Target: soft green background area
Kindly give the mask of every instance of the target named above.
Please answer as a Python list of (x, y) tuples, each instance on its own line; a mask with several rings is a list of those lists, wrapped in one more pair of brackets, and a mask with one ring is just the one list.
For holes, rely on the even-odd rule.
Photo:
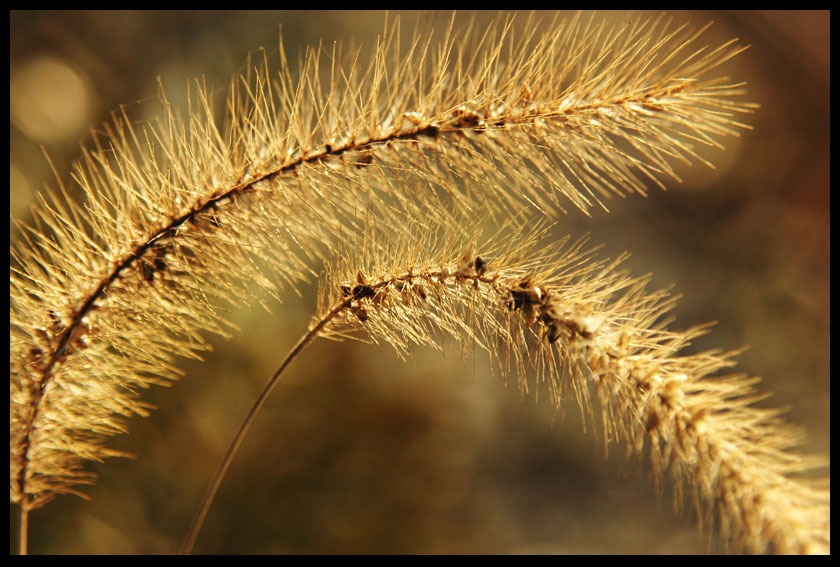
[[(669, 494), (659, 499), (647, 478), (647, 464), (623, 458), (623, 448), (611, 446), (609, 459), (589, 426), (584, 434), (572, 399), (562, 420), (544, 400), (520, 400), (519, 391), (488, 372), (485, 358), (462, 360), (456, 347), (443, 355), (421, 348), (407, 364), (398, 360), (389, 346), (320, 342), (296, 362), (261, 414), (230, 470), (196, 546), (197, 553), (695, 553), (707, 548), (693, 521), (674, 514)], [(589, 232), (610, 257), (628, 249), (633, 273), (653, 272), (655, 287), (671, 285), (683, 295), (675, 328), (716, 319), (720, 323), (699, 347), (728, 349), (749, 345), (738, 370), (764, 377), (762, 390), (776, 392), (766, 405), (791, 407), (788, 418), (808, 431), (806, 450), (830, 455), (830, 245), (830, 76), (828, 12), (674, 12), (674, 24), (716, 22), (704, 38), (714, 46), (736, 36), (751, 49), (726, 66), (726, 74), (749, 83), (750, 98), (763, 106), (746, 120), (755, 130), (724, 141), (728, 150), (706, 153), (717, 169), (697, 164), (681, 171), (684, 184), (610, 203), (611, 214), (597, 212), (590, 220), (574, 210), (561, 221), (575, 237)], [(243, 66), (248, 52), (262, 46), (276, 52), (281, 25), (289, 58), (321, 39), (371, 46), (386, 17), (379, 12), (11, 12), (10, 17), (10, 210), (23, 219), (36, 191), (56, 182), (40, 148), (44, 146), (65, 183), (89, 128), (98, 128), (121, 103), (138, 121), (155, 111), (158, 75), (173, 103), (184, 99), (189, 77), (201, 76), (221, 90)], [(230, 314), (243, 331), (232, 341), (217, 340), (205, 364), (185, 364), (186, 377), (173, 388), (151, 390), (146, 398), (160, 408), (150, 418), (132, 420), (129, 434), (110, 440), (110, 446), (137, 454), (136, 460), (114, 460), (95, 467), (101, 480), (87, 491), (91, 501), (64, 496), (31, 515), (31, 553), (174, 553), (223, 452), (257, 393), (306, 326), (315, 304), (314, 288), (267, 313), (257, 308)], [(420, 13), (421, 28), (446, 29), (449, 13)], [(412, 29), (416, 14), (405, 14), (404, 36)], [(629, 14), (603, 14), (618, 23)]]

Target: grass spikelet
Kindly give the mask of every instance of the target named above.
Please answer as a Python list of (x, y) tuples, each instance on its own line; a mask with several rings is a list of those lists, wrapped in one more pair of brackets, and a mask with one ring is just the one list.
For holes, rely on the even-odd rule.
[[(629, 453), (649, 454), (655, 483), (661, 485), (666, 474), (674, 479), (677, 503), (694, 505), (701, 525), (714, 530), (731, 550), (755, 553), (825, 553), (829, 550), (828, 491), (823, 485), (803, 477), (822, 464), (792, 451), (800, 436), (777, 416), (780, 412), (756, 407), (755, 377), (720, 373), (735, 365), (736, 351), (685, 352), (692, 340), (708, 331), (708, 325), (674, 331), (666, 323), (677, 298), (664, 291), (648, 291), (648, 277), (633, 277), (619, 267), (625, 256), (612, 261), (597, 259), (585, 240), (553, 239), (547, 229), (514, 222), (485, 239), (465, 229), (463, 218), (428, 215), (422, 223), (406, 219), (368, 219), (370, 229), (357, 240), (348, 239), (328, 268), (313, 324), (266, 386), (244, 422), (204, 500), (182, 551), (190, 551), (222, 479), (250, 424), (285, 369), (315, 338), (354, 338), (391, 344), (403, 357), (422, 344), (441, 349), (446, 338), (460, 342), (466, 352), (483, 349), (506, 381), (518, 383), (523, 392), (546, 390), (558, 408), (571, 396), (601, 433), (605, 447), (622, 443)], [(396, 233), (386, 227), (391, 221), (409, 229)]]
[[(585, 414), (598, 424), (605, 444), (623, 443), (630, 452), (649, 454), (657, 483), (668, 473), (675, 479), (677, 500), (692, 502), (702, 523), (714, 525), (731, 549), (760, 553), (825, 553), (829, 550), (828, 490), (823, 484), (801, 478), (822, 463), (791, 451), (802, 437), (778, 417), (780, 412), (756, 407), (755, 377), (721, 373), (735, 364), (736, 351), (684, 352), (694, 338), (706, 333), (708, 325), (674, 331), (665, 324), (676, 299), (666, 291), (648, 291), (646, 277), (633, 277), (618, 267), (624, 259), (597, 260), (582, 241), (544, 239), (547, 233), (530, 227), (465, 246), (457, 231), (445, 229), (431, 237), (422, 231), (405, 231), (398, 243), (360, 243), (348, 249), (328, 275), (320, 317), (330, 305), (350, 301), (343, 315), (324, 328), (346, 337), (350, 329), (357, 329), (375, 342), (385, 341), (404, 354), (419, 344), (440, 347), (442, 335), (486, 351), (503, 376), (517, 382), (524, 391), (546, 389), (557, 405), (574, 396)], [(352, 273), (366, 272), (368, 282), (345, 294)]]

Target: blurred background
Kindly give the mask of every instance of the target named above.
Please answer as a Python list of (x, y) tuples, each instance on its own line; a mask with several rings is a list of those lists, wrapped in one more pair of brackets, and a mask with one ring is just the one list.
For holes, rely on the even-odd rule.
[[(562, 417), (544, 400), (522, 399), (516, 387), (489, 373), (485, 358), (462, 360), (456, 345), (444, 354), (420, 348), (406, 364), (389, 347), (324, 341), (313, 345), (292, 367), (256, 421), (229, 472), (194, 550), (198, 553), (690, 553), (713, 552), (691, 518), (675, 513), (669, 493), (659, 497), (649, 481), (649, 466), (612, 445), (608, 458), (590, 427), (583, 428), (573, 399)], [(680, 171), (685, 182), (638, 197), (610, 201), (611, 214), (596, 212), (590, 220), (574, 210), (562, 218), (565, 232), (605, 243), (604, 255), (632, 252), (628, 266), (635, 274), (653, 272), (653, 287), (669, 286), (682, 295), (674, 328), (718, 320), (711, 334), (696, 342), (697, 349), (750, 347), (736, 370), (763, 377), (762, 390), (776, 393), (765, 405), (789, 407), (788, 419), (807, 433), (803, 451), (830, 456), (830, 196), (830, 12), (669, 12), (675, 25), (716, 23), (703, 37), (713, 47), (735, 37), (752, 48), (725, 66), (725, 74), (748, 83), (749, 98), (762, 108), (744, 120), (755, 129), (724, 140), (727, 150), (706, 153), (716, 170), (698, 164)], [(184, 100), (189, 79), (199, 76), (222, 90), (256, 47), (275, 52), (281, 34), (291, 60), (307, 45), (337, 41), (370, 46), (384, 25), (384, 12), (10, 12), (10, 211), (25, 220), (38, 191), (58, 185), (43, 152), (47, 152), (63, 182), (72, 188), (71, 165), (91, 136), (121, 104), (140, 121), (157, 112), (158, 76), (173, 104)], [(145, 399), (158, 407), (151, 418), (131, 420), (129, 434), (110, 440), (109, 445), (137, 456), (94, 466), (101, 479), (86, 491), (92, 499), (63, 496), (31, 515), (30, 553), (175, 553), (225, 449), (264, 383), (306, 327), (315, 305), (314, 289), (302, 298), (292, 296), (271, 315), (258, 308), (230, 313), (243, 332), (230, 342), (211, 337), (214, 349), (201, 364), (183, 363), (186, 376), (172, 388), (150, 390)], [(445, 29), (451, 16), (446, 12), (400, 13), (406, 29)], [(598, 16), (620, 23), (634, 14), (605, 13)], [(458, 27), (471, 15), (457, 16)]]

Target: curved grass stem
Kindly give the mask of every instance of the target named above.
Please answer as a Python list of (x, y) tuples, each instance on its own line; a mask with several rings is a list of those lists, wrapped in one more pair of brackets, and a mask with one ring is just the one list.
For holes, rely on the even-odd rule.
[(352, 298), (347, 298), (336, 305), (307, 332), (290, 351), (277, 370), (270, 379), (249, 411), (227, 451), (211, 484), (204, 495), (199, 509), (183, 542), (180, 551), (181, 555), (191, 553), (193, 546), (223, 479), (235, 455), (254, 420), (286, 369), (309, 344), (317, 338), (325, 326), (335, 317), (350, 305)]

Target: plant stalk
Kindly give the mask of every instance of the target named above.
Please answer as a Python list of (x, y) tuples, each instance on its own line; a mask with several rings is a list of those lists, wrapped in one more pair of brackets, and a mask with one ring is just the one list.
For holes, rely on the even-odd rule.
[(317, 338), (323, 328), (336, 316), (347, 308), (352, 300), (352, 296), (338, 303), (303, 336), (287, 355), (278, 369), (270, 379), (248, 413), (224, 457), (210, 486), (203, 497), (201, 505), (183, 542), (179, 554), (190, 554), (194, 545), (195, 541), (222, 481), (240, 445), (256, 416), (268, 398), (283, 372), (300, 353), (313, 341)]

